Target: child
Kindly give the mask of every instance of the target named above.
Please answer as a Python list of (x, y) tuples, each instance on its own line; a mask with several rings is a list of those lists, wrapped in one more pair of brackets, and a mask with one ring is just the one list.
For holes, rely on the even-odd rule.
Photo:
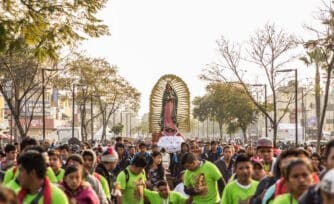
[(83, 168), (79, 166), (74, 165), (70, 165), (72, 166), (67, 167), (64, 174), (64, 178), (62, 184), (61, 182), (61, 187), (65, 193), (71, 203), (90, 204), (100, 204), (99, 200), (96, 194), (93, 190), (90, 185), (83, 180)]
[(258, 183), (257, 181), (252, 180), (252, 177), (251, 179), (253, 169), (251, 161), (249, 157), (245, 154), (241, 154), (236, 157), (235, 165), (236, 179), (232, 181), (228, 184), (227, 185), (224, 190), (223, 193), (222, 203), (235, 204), (248, 203), (249, 199), (253, 196), (256, 190)]

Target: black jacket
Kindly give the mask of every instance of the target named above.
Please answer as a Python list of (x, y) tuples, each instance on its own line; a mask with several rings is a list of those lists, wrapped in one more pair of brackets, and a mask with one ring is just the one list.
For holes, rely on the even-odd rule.
[(110, 191), (112, 188), (113, 181), (114, 177), (112, 173), (108, 171), (102, 163), (99, 163), (96, 168), (95, 171), (97, 173), (104, 177), (107, 181), (109, 186)]
[(320, 195), (320, 190), (316, 188), (316, 185), (314, 185), (310, 187), (309, 188), (299, 199), (298, 204), (323, 204), (322, 199)]

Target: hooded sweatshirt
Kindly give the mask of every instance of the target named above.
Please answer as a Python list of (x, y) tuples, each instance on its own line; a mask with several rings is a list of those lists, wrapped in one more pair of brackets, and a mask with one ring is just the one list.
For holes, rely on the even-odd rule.
[(94, 151), (87, 149), (89, 150), (85, 150), (82, 152), (82, 156), (87, 155), (91, 155), (93, 158), (93, 162), (92, 169), (90, 169), (88, 173), (85, 177), (85, 179), (92, 187), (95, 192), (99, 198), (101, 204), (107, 204), (108, 202), (108, 200), (106, 199), (110, 198), (110, 193), (108, 193), (108, 189), (107, 187), (105, 191), (105, 187), (103, 187), (101, 180), (100, 180), (94, 175), (93, 174), (96, 164), (96, 157), (95, 152), (92, 152)]

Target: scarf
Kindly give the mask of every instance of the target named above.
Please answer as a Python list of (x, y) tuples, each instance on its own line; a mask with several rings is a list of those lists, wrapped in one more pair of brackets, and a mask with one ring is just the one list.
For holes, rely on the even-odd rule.
[[(44, 204), (51, 204), (51, 193), (52, 187), (49, 179), (47, 178), (49, 177), (45, 177), (43, 187), (43, 194)], [(20, 204), (22, 204), (26, 195), (27, 195), (28, 191), (25, 189), (21, 188), (21, 189), (18, 194), (18, 199)]]

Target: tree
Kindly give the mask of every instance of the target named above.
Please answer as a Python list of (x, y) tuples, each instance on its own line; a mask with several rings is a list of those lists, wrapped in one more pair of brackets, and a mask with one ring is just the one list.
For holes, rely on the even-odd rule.
[(209, 84), (207, 88), (207, 94), (201, 97), (196, 97), (193, 101), (194, 106), (193, 112), (194, 118), (198, 118), (201, 122), (209, 118), (214, 120), (218, 122), (221, 140), (223, 137), (222, 132), (224, 123), (227, 127), (227, 132), (231, 134), (237, 131), (240, 127), (244, 134), (244, 140), (247, 144), (247, 137), (246, 132), (248, 125), (254, 122), (256, 113), (254, 105), (251, 102), (248, 96), (245, 92), (240, 85), (231, 84), (218, 82)]
[(124, 127), (124, 125), (120, 123), (116, 124), (118, 125), (113, 126), (111, 130), (114, 134), (118, 136), (122, 131)]
[(324, 61), (326, 60), (326, 56), (322, 51), (321, 49), (317, 48), (309, 48), (309, 50), (306, 54), (306, 56), (299, 58), (308, 66), (314, 64), (316, 69), (315, 74), (315, 81), (314, 86), (315, 96), (316, 116), (317, 136), (322, 135), (322, 127), (320, 127), (321, 111), (321, 98), (320, 94), (321, 90), (320, 85), (320, 68), (324, 68), (323, 66), (325, 65)]
[[(21, 44), (7, 53), (0, 54), (0, 91), (12, 115), (12, 119), (15, 123), (15, 129), (14, 133), (16, 142), (18, 140), (16, 130), (21, 137), (25, 137), (29, 130), (34, 114), (35, 107), (40, 100), (40, 97), (42, 93), (41, 83), (41, 68), (45, 65), (36, 60), (31, 51), (26, 45)], [(24, 115), (23, 112), (24, 110), (29, 117), (25, 117), (25, 124), (21, 124), (20, 118)], [(46, 74), (46, 78), (45, 82), (49, 81), (52, 74)]]
[[(334, 19), (334, 15), (333, 2), (330, 0), (328, 4), (324, 3), (325, 8), (320, 10), (320, 14), (318, 18), (319, 22), (321, 23), (321, 27), (318, 29), (310, 27), (307, 28), (316, 35), (313, 40), (307, 40), (304, 44), (305, 48), (311, 53), (315, 54), (314, 58), (314, 63), (320, 63), (317, 65), (322, 67), (326, 74), (326, 83), (325, 87), (323, 105), (321, 110), (319, 123), (318, 128), (317, 149), (319, 152), (320, 146), (320, 141), (323, 135), (322, 131), (326, 114), (327, 107), (329, 94), (329, 90), (331, 81), (331, 76), (333, 71), (334, 65), (334, 53), (333, 49), (334, 45), (333, 39), (334, 35), (334, 25), (333, 23)], [(320, 87), (316, 87), (316, 91), (320, 88)], [(319, 79), (316, 78), (317, 81), (320, 81), (320, 76)], [(317, 86), (317, 82), (316, 82), (315, 86)]]
[(137, 111), (139, 107), (139, 103), (140, 93), (133, 87), (122, 77), (118, 73), (117, 66), (111, 66), (105, 59), (95, 58), (88, 58), (78, 54), (73, 58), (75, 59), (70, 58), (66, 65), (68, 68), (67, 77), (57, 81), (62, 81), (62, 88), (71, 87), (71, 84), (76, 83), (85, 85), (85, 89), (83, 91), (76, 94), (76, 101), (80, 106), (82, 124), (83, 134), (83, 138), (87, 138), (87, 127), (91, 119), (87, 120), (85, 119), (86, 111), (85, 107), (88, 100), (93, 99), (93, 103), (98, 106), (99, 112), (94, 115), (93, 118), (100, 116), (102, 125), (102, 140), (106, 140), (106, 129), (112, 115), (118, 110), (126, 108)]
[(59, 54), (59, 50), (66, 46), (72, 46), (78, 41), (86, 39), (88, 37), (98, 37), (109, 33), (107, 26), (99, 19), (95, 16), (105, 5), (108, 0), (89, 0), (81, 1), (77, 0), (71, 1), (60, 1), (38, 0), (39, 1), (23, 0), (19, 1), (15, 0), (3, 0), (0, 6), (0, 53), (11, 49), (21, 42), (28, 45), (34, 55), (40, 60), (49, 59), (57, 59)]
[[(41, 93), (40, 91), (38, 96), (31, 90), (35, 90), (40, 82), (37, 83), (41, 72), (40, 68), (45, 68), (56, 67), (51, 63), (59, 61), (59, 56), (60, 50), (66, 46), (73, 47), (76, 42), (83, 40), (89, 37), (97, 37), (109, 34), (107, 26), (103, 24), (101, 20), (96, 17), (97, 12), (105, 6), (107, 0), (67, 1), (52, 1), (46, 0), (32, 1), (24, 0), (20, 1), (12, 0), (3, 0), (0, 5), (0, 56), (5, 64), (2, 63), (4, 69), (0, 69), (0, 74), (2, 78), (0, 90), (4, 96), (5, 88), (9, 83), (13, 90), (13, 95), (12, 100), (5, 96), (6, 101), (15, 121), (15, 125), (23, 138), (27, 133), (20, 124), (19, 115), (22, 109), (22, 97), (26, 99), (30, 97), (27, 93), (31, 93), (36, 103)], [(17, 77), (21, 75), (24, 82), (18, 82)], [(28, 84), (33, 81), (30, 85), (22, 87), (21, 84)], [(14, 68), (20, 63), (21, 63), (20, 69)], [(46, 80), (45, 87), (49, 80)], [(33, 74), (34, 78), (29, 77)], [(24, 53), (25, 56), (19, 56)]]
[[(277, 128), (280, 121), (287, 112), (289, 103), (287, 103), (286, 107), (281, 116), (278, 116), (278, 113), (276, 101), (277, 89), (282, 81), (277, 79), (276, 71), (285, 66), (295, 58), (288, 53), (296, 47), (296, 41), (294, 37), (286, 33), (282, 29), (277, 29), (275, 25), (267, 24), (253, 35), (245, 46), (244, 48), (240, 45), (231, 43), (222, 36), (220, 40), (217, 42), (222, 61), (206, 68), (200, 76), (201, 79), (213, 82), (223, 82), (231, 78), (230, 74), (235, 77), (236, 82), (242, 86), (249, 97), (254, 104), (269, 120), (273, 129), (273, 138), (274, 146), (276, 147)], [(266, 76), (266, 80), (265, 84), (268, 84), (272, 97), (273, 114), (270, 114), (270, 111), (264, 108), (252, 95), (250, 89), (251, 85), (250, 77), (246, 77), (244, 70), (241, 66), (245, 65), (250, 66), (256, 66)], [(246, 54), (241, 53), (241, 50), (247, 50)]]

